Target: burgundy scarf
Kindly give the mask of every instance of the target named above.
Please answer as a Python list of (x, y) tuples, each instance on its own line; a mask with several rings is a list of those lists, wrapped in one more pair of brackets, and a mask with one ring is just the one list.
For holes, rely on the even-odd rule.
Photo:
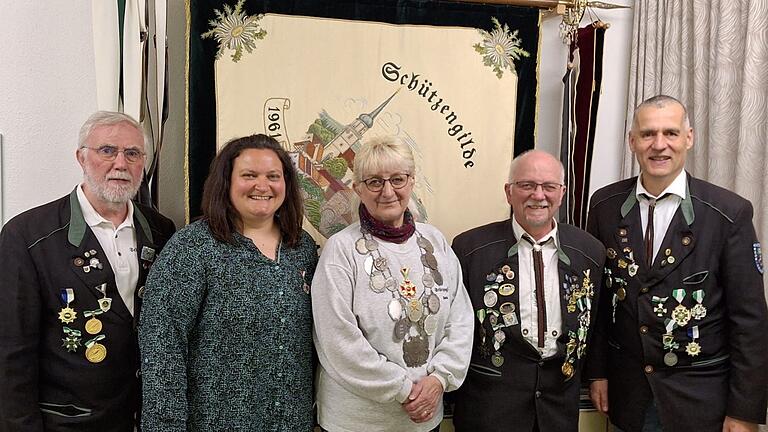
[(405, 210), (403, 224), (399, 227), (394, 227), (385, 224), (377, 220), (370, 214), (365, 206), (361, 203), (359, 206), (359, 218), (362, 229), (368, 232), (375, 237), (390, 242), (400, 244), (408, 240), (415, 233), (415, 224), (411, 213), (408, 208)]

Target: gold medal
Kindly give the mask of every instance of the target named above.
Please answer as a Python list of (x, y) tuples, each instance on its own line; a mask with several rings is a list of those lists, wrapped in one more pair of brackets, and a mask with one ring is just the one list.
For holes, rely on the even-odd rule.
[(507, 283), (501, 285), (498, 290), (498, 294), (501, 295), (505, 296), (509, 296), (513, 294), (515, 290), (515, 286), (513, 284)]
[(499, 351), (497, 351), (492, 355), (491, 360), (492, 364), (496, 367), (500, 367), (502, 366), (504, 362), (504, 358)]
[(695, 341), (691, 341), (693, 342), (688, 343), (685, 349), (686, 349), (686, 353), (690, 356), (694, 357), (699, 355), (701, 351), (701, 346)]
[(106, 347), (99, 343), (94, 343), (86, 349), (85, 354), (87, 360), (92, 363), (99, 363), (103, 361), (106, 357), (107, 353)]
[(574, 369), (573, 365), (569, 362), (565, 361), (567, 362), (564, 362), (561, 368), (561, 371), (566, 378), (567, 379), (568, 379), (572, 378), (575, 372)]
[(626, 289), (623, 287), (619, 287), (616, 292), (617, 298), (621, 301), (623, 301), (626, 297), (626, 293), (627, 295)]
[(91, 319), (86, 322), (85, 327), (86, 332), (93, 335), (97, 334), (101, 332), (103, 326), (101, 321), (95, 317), (92, 317)]
[(59, 319), (62, 323), (67, 324), (71, 323), (76, 319), (77, 315), (77, 314), (72, 308), (68, 307), (63, 307), (59, 313)]
[(680, 327), (684, 327), (688, 323), (691, 318), (690, 310), (681, 304), (679, 304), (673, 309), (672, 314), (672, 319), (675, 320)]

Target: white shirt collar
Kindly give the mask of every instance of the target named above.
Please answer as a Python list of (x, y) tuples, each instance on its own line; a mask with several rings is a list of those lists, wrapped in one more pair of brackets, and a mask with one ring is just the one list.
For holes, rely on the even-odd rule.
[[(682, 200), (686, 198), (687, 174), (685, 170), (682, 170), (669, 186), (659, 194), (656, 198), (663, 196), (666, 194), (671, 194), (679, 196)], [(654, 197), (654, 195), (647, 191), (642, 184), (641, 179), (643, 173), (637, 178), (636, 195), (640, 201), (645, 201), (645, 195), (652, 197)]]
[[(557, 222), (553, 217), (552, 221), (554, 226), (552, 230), (542, 237), (538, 242), (538, 243), (542, 244), (547, 241), (550, 237), (553, 238), (553, 243), (555, 247), (559, 248), (559, 243), (557, 235), (557, 230), (558, 226)], [(526, 232), (524, 228), (518, 223), (513, 214), (512, 218), (513, 230), (514, 234), (518, 240), (518, 242), (523, 239), (523, 235), (527, 235), (531, 238), (534, 238), (530, 234)]]
[[(113, 226), (112, 222), (106, 219), (97, 212), (87, 198), (82, 188), (82, 184), (77, 186), (77, 196), (85, 222), (87, 223), (89, 227), (94, 227), (104, 223)], [(125, 227), (133, 227), (133, 217), (134, 209), (132, 201), (128, 201), (128, 211), (125, 220), (121, 223), (119, 227), (115, 227), (115, 231)]]

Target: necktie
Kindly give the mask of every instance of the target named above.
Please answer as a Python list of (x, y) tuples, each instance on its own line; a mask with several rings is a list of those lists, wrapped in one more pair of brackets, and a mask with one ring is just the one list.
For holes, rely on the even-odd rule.
[(648, 211), (648, 219), (645, 234), (645, 250), (646, 262), (650, 268), (651, 267), (653, 258), (654, 246), (654, 213), (656, 204), (661, 200), (662, 200), (669, 194), (665, 194), (658, 198), (654, 198), (644, 194), (643, 195), (647, 198), (649, 206)]
[(535, 241), (527, 235), (523, 238), (533, 245), (533, 264), (535, 279), (535, 291), (538, 327), (537, 340), (537, 346), (544, 349), (545, 343), (545, 337), (547, 330), (547, 324), (546, 307), (544, 289), (544, 267), (542, 249), (542, 245), (547, 243), (551, 238), (541, 244)]

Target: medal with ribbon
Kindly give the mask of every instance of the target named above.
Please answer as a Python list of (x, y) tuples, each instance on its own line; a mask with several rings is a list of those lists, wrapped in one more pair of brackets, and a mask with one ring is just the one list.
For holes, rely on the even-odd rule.
[(680, 327), (684, 327), (691, 319), (691, 313), (689, 309), (685, 307), (682, 303), (686, 295), (686, 291), (683, 289), (676, 289), (672, 291), (672, 296), (678, 301), (678, 305), (673, 309), (672, 314), (672, 319), (677, 322)]
[(698, 356), (701, 351), (701, 346), (697, 341), (699, 338), (699, 326), (694, 326), (688, 329), (688, 336), (693, 340), (687, 344), (685, 349), (687, 354), (692, 357)]
[(88, 361), (92, 363), (100, 363), (105, 359), (107, 354), (107, 350), (105, 346), (98, 342), (105, 339), (105, 335), (99, 335), (91, 339), (83, 344), (86, 346), (85, 356)]
[(691, 317), (695, 320), (699, 321), (705, 317), (707, 313), (707, 309), (703, 304), (704, 295), (705, 295), (704, 291), (700, 289), (692, 292), (692, 297), (697, 303), (691, 309)]
[(678, 356), (673, 351), (679, 348), (679, 344), (674, 339), (673, 330), (678, 327), (677, 322), (673, 319), (665, 319), (665, 327), (666, 333), (662, 335), (663, 350), (669, 350), (664, 356), (664, 364), (671, 367), (676, 365), (678, 361)]
[(664, 306), (665, 302), (667, 301), (669, 297), (664, 297), (652, 296), (652, 302), (654, 306), (653, 312), (659, 317), (663, 317), (663, 315), (667, 313), (667, 309)]
[(103, 297), (100, 299), (98, 301), (100, 309), (105, 313), (109, 311), (111, 307), (112, 299), (107, 296), (106, 291), (107, 287), (107, 283), (103, 283), (95, 288), (100, 291)]
[(64, 324), (69, 324), (73, 322), (76, 318), (77, 314), (69, 305), (74, 301), (75, 297), (74, 290), (71, 288), (61, 289), (60, 296), (62, 303), (66, 305), (61, 309), (58, 315), (58, 319)]
[(101, 314), (105, 312), (101, 309), (98, 309), (90, 311), (84, 311), (84, 318), (90, 318), (85, 324), (85, 329), (88, 334), (94, 335), (100, 333), (103, 327), (102, 322), (96, 317)]
[(62, 338), (63, 344), (62, 346), (69, 352), (75, 352), (81, 345), (81, 332), (77, 330), (64, 326), (63, 329), (66, 337)]

